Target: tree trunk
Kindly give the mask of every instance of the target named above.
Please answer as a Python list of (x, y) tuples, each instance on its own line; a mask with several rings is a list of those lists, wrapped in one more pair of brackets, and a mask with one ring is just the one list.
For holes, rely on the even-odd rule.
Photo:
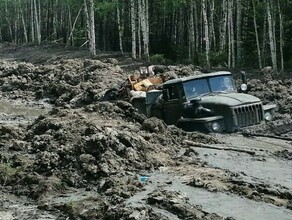
[(95, 56), (96, 54), (95, 36), (95, 30), (94, 13), (94, 4), (93, 0), (84, 0), (84, 4), (86, 19), (87, 29), (89, 45), (89, 50), (91, 54)]
[(262, 67), (262, 61), (261, 54), (260, 45), (258, 31), (257, 25), (256, 14), (255, 4), (254, 0), (252, 0), (253, 10), (253, 20), (255, 32), (256, 43), (257, 47), (258, 59), (259, 64), (259, 68), (262, 69), (263, 65)]
[(206, 0), (202, 0), (202, 11), (203, 15), (204, 29), (204, 33), (205, 49), (206, 66), (209, 70), (210, 66), (210, 61), (209, 56), (210, 48), (209, 33), (208, 20), (207, 13)]
[(41, 42), (41, 35), (40, 24), (39, 15), (38, 13), (36, 0), (33, 0), (34, 6), (34, 14), (35, 22), (36, 30), (35, 28), (36, 33), (35, 33), (36, 35), (38, 44), (42, 43)]
[(281, 72), (285, 71), (284, 70), (284, 62), (283, 49), (284, 45), (283, 34), (283, 20), (280, 4), (279, 0), (278, 1), (278, 7), (279, 21), (280, 31), (279, 29), (280, 46), (279, 44), (280, 48), (280, 52), (281, 66)]
[(228, 66), (234, 68), (235, 66), (235, 53), (234, 36), (234, 32), (233, 15), (233, 0), (230, 0), (228, 3), (228, 26), (229, 40), (228, 49), (229, 47), (228, 54)]
[(136, 7), (135, 0), (131, 0), (131, 29), (132, 41), (131, 39), (132, 45), (132, 58), (135, 59), (137, 58), (136, 51), (136, 14), (135, 9)]
[(226, 36), (227, 20), (227, 13), (228, 15), (227, 6), (227, 2), (226, 0), (222, 0), (222, 18), (220, 34), (220, 52), (224, 52), (226, 44)]
[(124, 54), (123, 49), (123, 23), (121, 22), (120, 7), (119, 2), (117, 2), (117, 20), (118, 26), (119, 42), (119, 48), (122, 55)]
[(276, 43), (274, 29), (274, 25), (273, 25), (271, 9), (271, 4), (270, 0), (267, 0), (267, 8), (268, 26), (268, 31), (269, 37), (270, 49), (272, 62), (273, 70), (274, 73), (277, 73), (277, 60)]
[(242, 56), (242, 43), (241, 28), (242, 20), (241, 22), (242, 16), (242, 4), (241, 0), (236, 0), (237, 11), (236, 16), (236, 48), (237, 66), (241, 66), (242, 62), (241, 60)]
[(194, 4), (193, 0), (190, 0), (189, 5), (189, 10), (190, 8), (189, 13), (189, 58), (192, 59), (194, 55), (195, 39), (195, 35), (194, 18)]
[(34, 20), (35, 22), (34, 18), (35, 14), (34, 13), (33, 0), (31, 0), (31, 5), (30, 3), (31, 8), (30, 9), (31, 17), (30, 22), (31, 20), (31, 41), (34, 42), (35, 40), (35, 24)]
[(216, 36), (215, 31), (214, 18), (215, 4), (215, 0), (213, 0), (211, 1), (210, 10), (210, 20), (209, 25), (210, 23), (210, 38), (212, 42), (211, 44), (211, 46), (213, 42), (213, 47), (215, 51), (216, 45)]
[(138, 4), (139, 10), (139, 15), (141, 28), (143, 41), (143, 48), (144, 56), (146, 60), (149, 60), (149, 39), (148, 41), (149, 36), (148, 27), (147, 11), (148, 5), (147, 7), (148, 1), (144, 0), (140, 0), (138, 2), (140, 3)]
[(77, 21), (79, 17), (84, 6), (84, 5), (83, 3), (79, 10), (77, 15), (76, 16), (74, 20), (74, 22), (72, 26), (71, 31), (68, 38), (67, 42), (67, 46), (69, 46), (71, 44), (73, 47), (74, 45), (74, 32)]
[(7, 23), (8, 28), (9, 32), (8, 30), (9, 36), (9, 40), (12, 41), (13, 35), (11, 23), (9, 19), (9, 15), (7, 7), (8, 7), (7, 5), (7, 1), (5, 1), (5, 19)]
[(96, 55), (96, 50), (95, 33), (95, 25), (94, 8), (94, 4), (93, 0), (89, 0), (89, 17), (90, 31), (90, 35), (89, 42), (90, 52), (93, 54), (91, 55)]
[(55, 14), (54, 12), (53, 15), (53, 38), (56, 39), (58, 38), (57, 29), (57, 19), (58, 9), (57, 11), (58, 7), (57, 8), (58, 4), (58, 0), (56, 0), (54, 6), (53, 6)]

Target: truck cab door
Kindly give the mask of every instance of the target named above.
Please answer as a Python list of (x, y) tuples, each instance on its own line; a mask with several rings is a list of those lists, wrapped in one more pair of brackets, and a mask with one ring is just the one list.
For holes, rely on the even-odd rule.
[(169, 85), (168, 87), (164, 88), (164, 95), (165, 97), (167, 93), (167, 99), (166, 97), (163, 106), (163, 120), (164, 120), (166, 124), (176, 124), (177, 120), (181, 118), (182, 114), (182, 103), (184, 102), (182, 98), (183, 92), (182, 87), (180, 84), (176, 84), (174, 85)]

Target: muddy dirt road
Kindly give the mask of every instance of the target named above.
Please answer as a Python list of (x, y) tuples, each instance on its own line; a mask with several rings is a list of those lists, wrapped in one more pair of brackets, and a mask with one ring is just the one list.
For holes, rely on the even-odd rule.
[[(267, 125), (233, 134), (215, 134), (207, 135), (195, 132), (185, 132), (173, 126), (167, 126), (156, 118), (148, 119), (138, 113), (128, 102), (120, 101), (111, 103), (99, 101), (105, 89), (120, 83), (128, 74), (127, 63), (133, 67), (134, 61), (110, 58), (98, 59), (89, 59), (86, 55), (77, 53), (72, 57), (61, 56), (60, 49), (55, 53), (50, 48), (50, 53), (45, 52), (37, 62), (22, 62), (26, 50), (30, 51), (29, 61), (39, 57), (40, 50), (33, 54), (34, 48), (15, 48), (8, 45), (1, 45), (0, 50), (7, 52), (8, 56), (0, 52), (0, 134), (0, 219), (146, 219), (292, 219), (292, 173), (291, 104), (289, 100), (292, 94), (289, 81), (272, 80), (275, 92), (267, 94), (261, 90), (265, 84), (264, 80), (257, 79), (253, 92), (264, 97), (265, 104), (273, 100), (280, 106), (279, 112), (274, 121)], [(193, 71), (191, 66), (170, 67), (178, 75)], [(281, 91), (276, 92), (280, 85)]]

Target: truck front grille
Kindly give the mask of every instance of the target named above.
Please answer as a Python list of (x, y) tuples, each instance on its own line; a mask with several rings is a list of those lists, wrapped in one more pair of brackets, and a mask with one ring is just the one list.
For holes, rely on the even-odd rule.
[(263, 119), (263, 108), (261, 103), (257, 103), (259, 104), (253, 104), (241, 106), (233, 108), (233, 112), (235, 125), (239, 127), (244, 127), (259, 124)]

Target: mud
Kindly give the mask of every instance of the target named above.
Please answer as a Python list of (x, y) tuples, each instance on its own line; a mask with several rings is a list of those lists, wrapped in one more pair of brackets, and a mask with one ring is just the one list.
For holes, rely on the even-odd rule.
[[(83, 51), (76, 52), (52, 47), (18, 47), (2, 44), (0, 48), (0, 135), (0, 219), (276, 219), (292, 219), (292, 190), (291, 161), (292, 143), (289, 139), (292, 131), (291, 123), (291, 80), (272, 79), (268, 81), (264, 78), (249, 80), (253, 86), (251, 92), (263, 99), (265, 103), (277, 103), (280, 109), (275, 119), (268, 124), (245, 130), (238, 134), (208, 135), (195, 132), (185, 132), (173, 126), (168, 126), (160, 120), (155, 118), (147, 119), (126, 101), (108, 102), (100, 101), (107, 88), (119, 86), (130, 73), (137, 72), (140, 64), (128, 58), (117, 57), (113, 58), (107, 55), (91, 58)], [(199, 73), (202, 69), (192, 65), (186, 66), (159, 66), (158, 72), (175, 76), (183, 76)], [(186, 140), (217, 146), (229, 147), (250, 150), (255, 154), (220, 150), (196, 148), (187, 144)]]

